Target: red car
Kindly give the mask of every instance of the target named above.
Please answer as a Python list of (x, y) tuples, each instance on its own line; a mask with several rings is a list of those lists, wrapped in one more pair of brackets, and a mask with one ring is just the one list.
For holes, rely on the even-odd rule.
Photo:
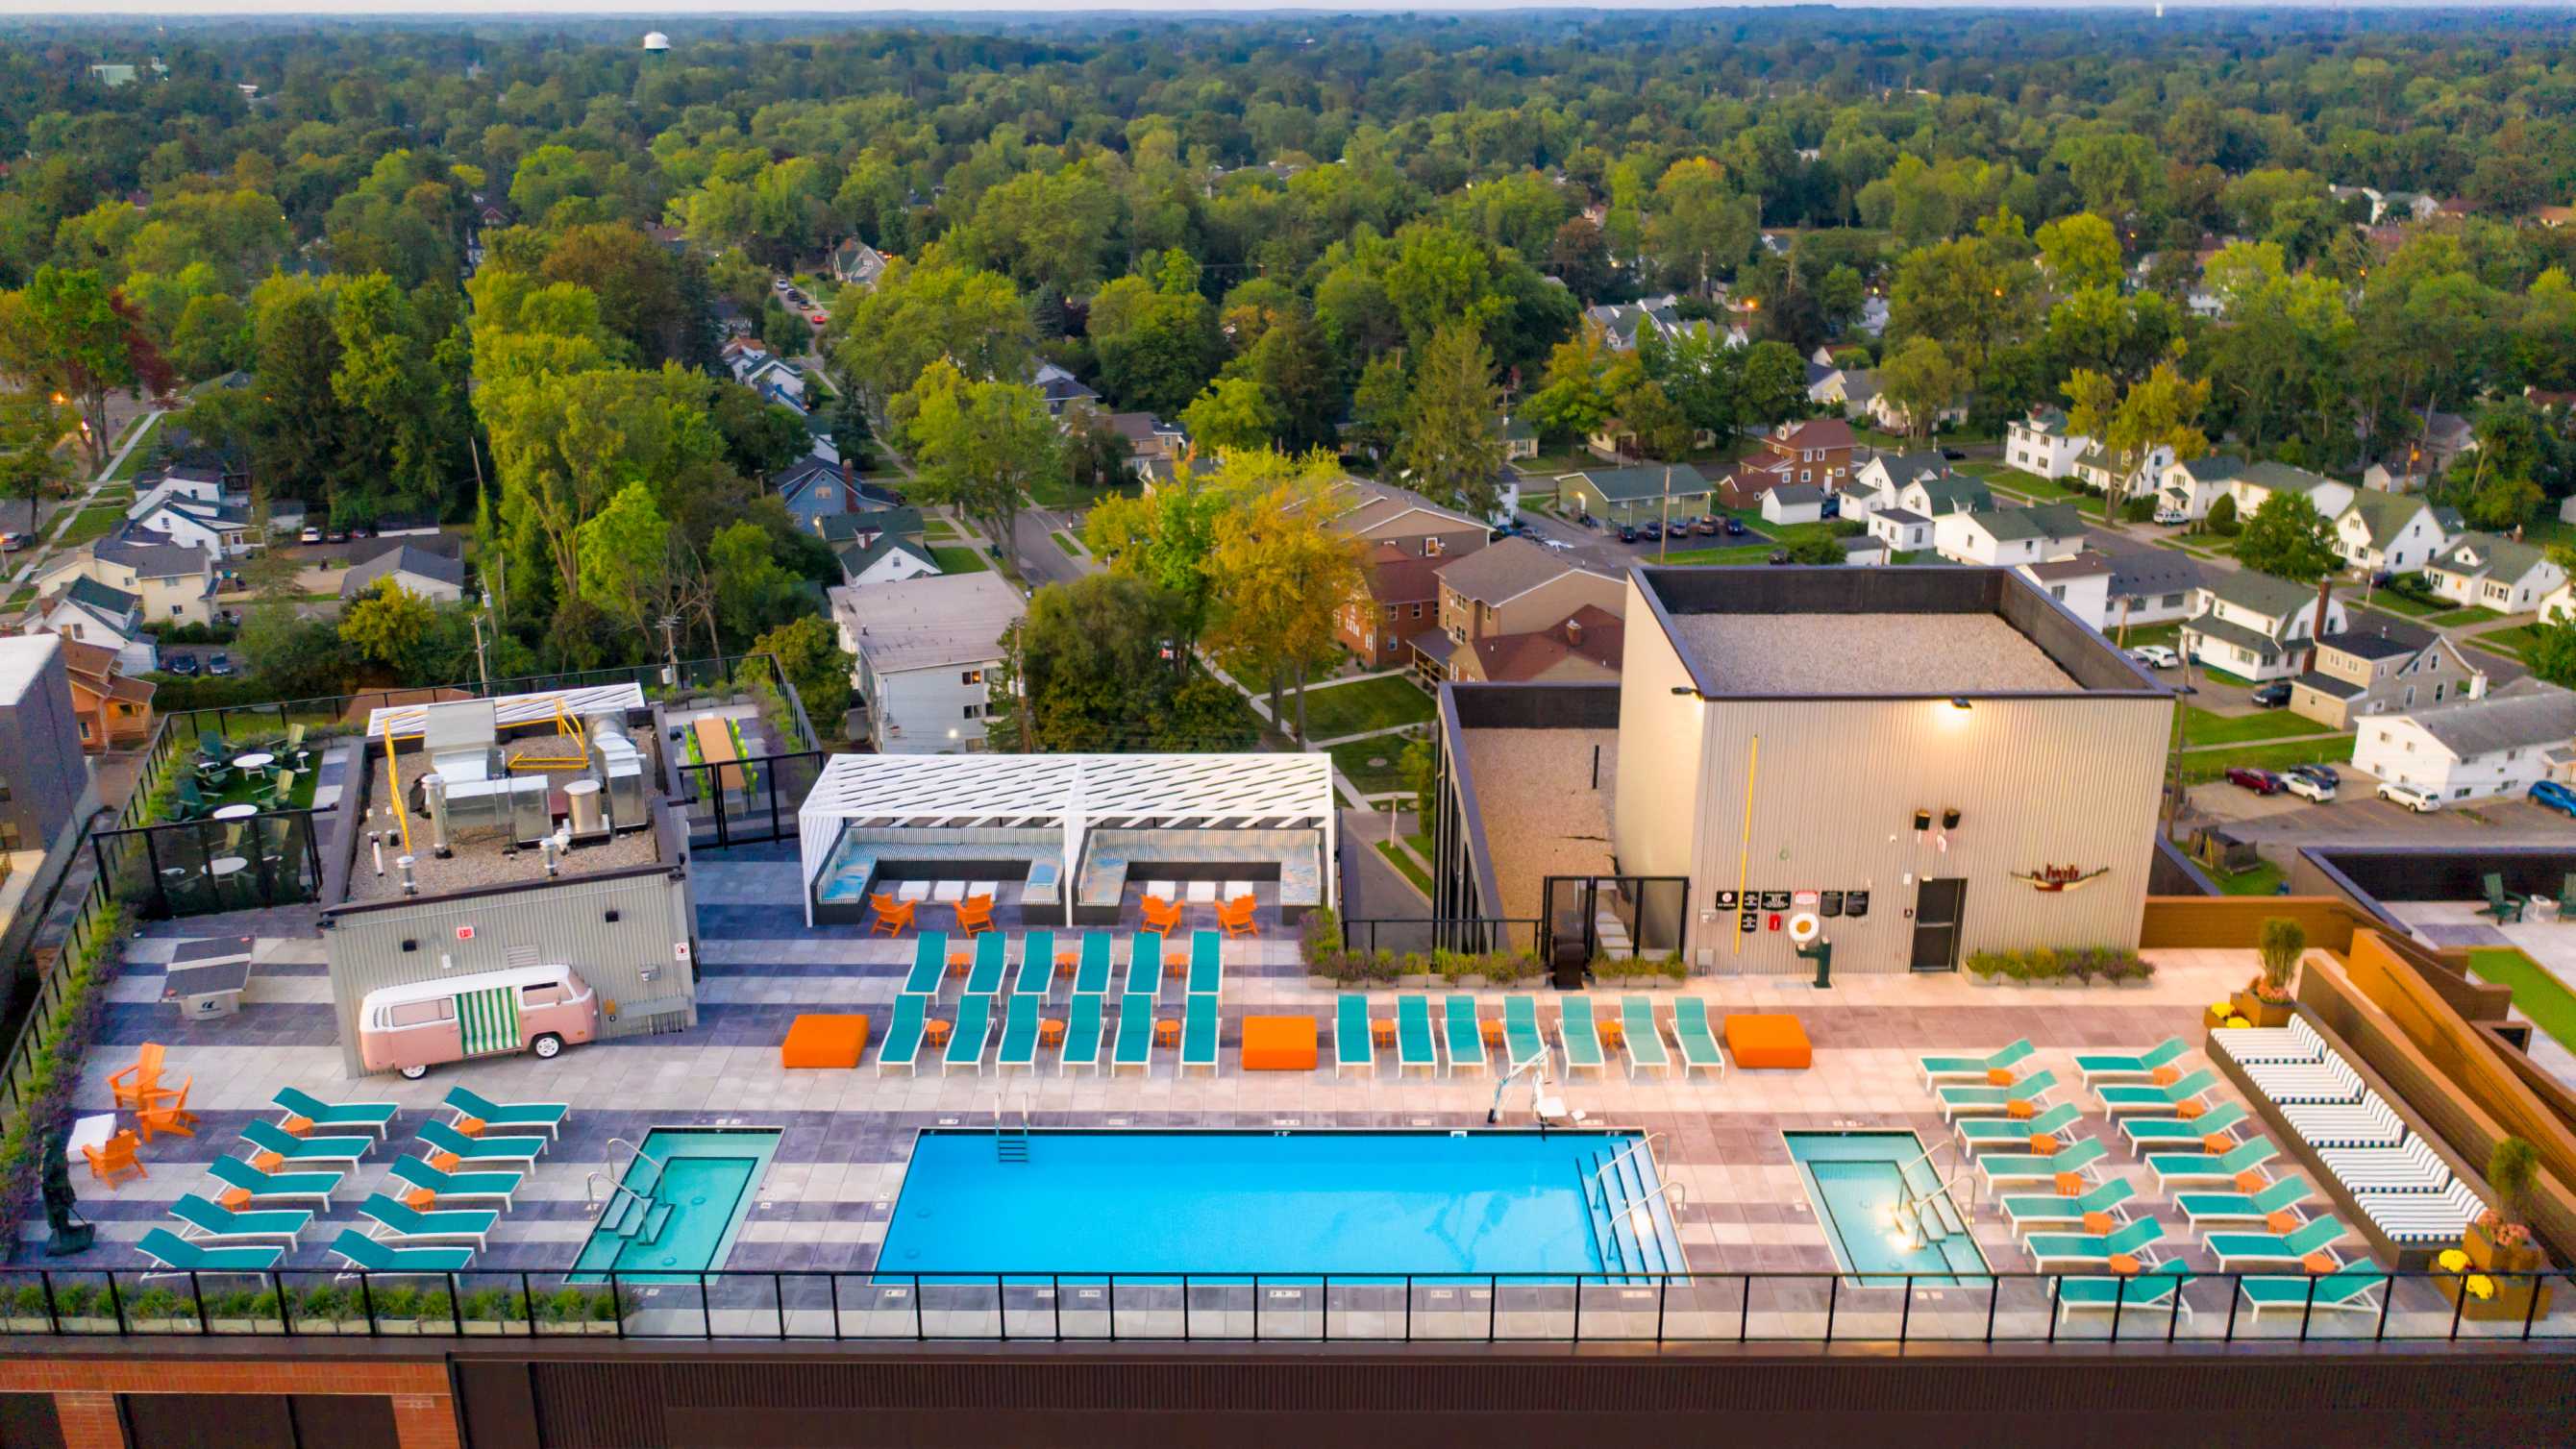
[(2281, 792), (2286, 787), (2280, 776), (2262, 769), (2250, 767), (2230, 767), (2225, 771), (2228, 782), (2262, 796), (2270, 796)]

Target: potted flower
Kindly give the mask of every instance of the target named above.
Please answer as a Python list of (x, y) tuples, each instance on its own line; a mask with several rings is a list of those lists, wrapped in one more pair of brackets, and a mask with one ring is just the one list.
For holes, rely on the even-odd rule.
[(2295, 1016), (2290, 988), (2307, 945), (2306, 933), (2296, 920), (2284, 917), (2264, 918), (2258, 932), (2257, 948), (2262, 962), (2261, 973), (2231, 997), (2236, 1013), (2257, 1027), (2285, 1027)]
[(2547, 1264), (2527, 1221), (2530, 1196), (2537, 1174), (2536, 1149), (2523, 1138), (2508, 1136), (2495, 1143), (2488, 1162), (2487, 1177), (2499, 1201), (2470, 1224), (2462, 1244), (2477, 1267), (2491, 1272), (2514, 1273), (2536, 1272)]

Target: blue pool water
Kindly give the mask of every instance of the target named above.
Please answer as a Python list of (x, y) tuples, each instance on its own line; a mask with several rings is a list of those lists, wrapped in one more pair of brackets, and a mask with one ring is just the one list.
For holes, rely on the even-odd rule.
[[(1892, 1215), (1910, 1187), (1917, 1193), (1932, 1193), (1940, 1184), (1934, 1165), (1920, 1160), (1925, 1150), (1912, 1132), (1792, 1132), (1784, 1135), (1818, 1217), (1844, 1270), (1859, 1274), (1914, 1274), (1925, 1286), (1956, 1286), (1989, 1269), (1967, 1228), (1965, 1216), (1943, 1196), (1924, 1209), (1924, 1217), (1939, 1230), (1918, 1237), (1899, 1228)], [(1903, 1286), (1904, 1279), (1862, 1277), (1863, 1287)]]
[(692, 1274), (721, 1266), (753, 1201), (754, 1193), (781, 1136), (777, 1130), (657, 1129), (647, 1134), (620, 1179), (632, 1192), (619, 1192), (598, 1221), (576, 1260), (576, 1270), (596, 1273), (611, 1270), (651, 1282), (651, 1274)]
[(918, 1139), (878, 1266), (908, 1273), (1320, 1274), (1591, 1273), (1681, 1269), (1667, 1211), (1651, 1194), (1655, 1167), (1644, 1149), (1614, 1163), (1611, 1201), (1585, 1184), (1636, 1140), (1634, 1134), (1591, 1132), (1036, 1132), (1028, 1135), (1026, 1162), (1001, 1161), (1003, 1140), (986, 1131), (925, 1131)]

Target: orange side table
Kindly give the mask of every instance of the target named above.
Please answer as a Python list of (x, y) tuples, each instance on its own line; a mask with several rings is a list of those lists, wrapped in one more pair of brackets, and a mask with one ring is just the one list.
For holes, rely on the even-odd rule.
[(1489, 1046), (1500, 1045), (1504, 1039), (1504, 1027), (1501, 1019), (1488, 1017), (1481, 1019), (1480, 1024), (1483, 1042)]
[(948, 958), (949, 975), (953, 978), (962, 978), (968, 974), (971, 962), (971, 954), (964, 952), (951, 952)]
[(1063, 1019), (1046, 1018), (1041, 1020), (1039, 1033), (1041, 1045), (1052, 1047), (1060, 1045), (1064, 1035), (1066, 1024)]
[(1155, 1041), (1158, 1046), (1171, 1047), (1178, 1045), (1181, 1033), (1181, 1023), (1175, 1019), (1159, 1019), (1155, 1025)]
[(1624, 1028), (1621, 1022), (1613, 1020), (1601, 1020), (1596, 1023), (1598, 1036), (1603, 1046), (1610, 1048), (1618, 1048), (1624, 1044)]
[(944, 1047), (951, 1035), (952, 1024), (946, 1020), (932, 1019), (924, 1024), (925, 1041), (933, 1047)]
[(1378, 1017), (1371, 1019), (1371, 1033), (1373, 1044), (1379, 1046), (1393, 1046), (1396, 1035), (1396, 1024), (1392, 1018)]

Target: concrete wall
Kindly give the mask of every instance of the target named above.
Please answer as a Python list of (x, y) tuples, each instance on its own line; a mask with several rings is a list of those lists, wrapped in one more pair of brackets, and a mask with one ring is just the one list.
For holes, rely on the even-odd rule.
[[(1691, 674), (1663, 627), (1656, 607), (1632, 576), (1627, 586), (1619, 726), (1619, 761), (1612, 816), (1613, 852), (1621, 872), (1655, 876), (1692, 875), (1694, 891), (1704, 900), (1709, 882), (1693, 856), (1695, 814), (1700, 810), (1705, 760), (1708, 705), (1691, 693), (1676, 695), (1673, 690), (1696, 688)], [(1729, 766), (1741, 777), (1741, 756)]]
[(89, 761), (83, 751), (79, 725), (61, 645), (49, 637), (41, 644), (12, 642), (11, 649), (43, 649), (47, 657), (18, 701), (0, 710), (0, 779), (6, 780), (8, 799), (0, 805), (0, 817), (16, 826), (17, 839), (10, 849), (44, 852), (61, 838), (91, 786)]

